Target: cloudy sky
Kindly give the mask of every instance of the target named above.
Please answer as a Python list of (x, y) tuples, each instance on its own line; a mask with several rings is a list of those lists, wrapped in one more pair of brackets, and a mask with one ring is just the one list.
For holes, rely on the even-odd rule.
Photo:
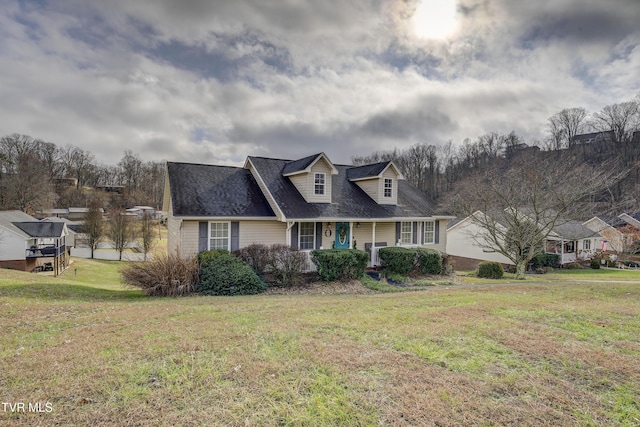
[(640, 91), (640, 0), (174, 0), (74, 0), (28, 1), (0, 0), (0, 135), (22, 133), (64, 146), (70, 143), (92, 152), (100, 163), (115, 164), (128, 148), (145, 160), (161, 160), (237, 164), (250, 154), (295, 159), (323, 150), (337, 163), (349, 163), (351, 156), (423, 142), (438, 145), (452, 139), (455, 144), (491, 131), (506, 132), (514, 130), (529, 142), (544, 138), (546, 119), (563, 108), (580, 106), (594, 112), (609, 104), (630, 100)]

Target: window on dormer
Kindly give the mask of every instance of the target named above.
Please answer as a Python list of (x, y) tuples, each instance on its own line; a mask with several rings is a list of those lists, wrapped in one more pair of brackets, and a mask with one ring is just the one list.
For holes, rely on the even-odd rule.
[(389, 178), (385, 178), (384, 181), (384, 193), (383, 193), (385, 198), (389, 198), (393, 197), (393, 179)]
[(323, 173), (315, 173), (314, 180), (314, 194), (317, 195), (324, 195), (325, 193), (325, 174)]

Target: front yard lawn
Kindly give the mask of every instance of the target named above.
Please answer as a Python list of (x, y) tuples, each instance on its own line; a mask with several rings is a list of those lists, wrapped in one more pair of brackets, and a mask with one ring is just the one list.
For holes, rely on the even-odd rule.
[[(117, 264), (86, 262), (57, 278), (2, 270), (0, 281), (0, 398), (3, 402), (50, 403), (52, 412), (23, 412), (0, 408), (0, 425), (406, 425), (583, 425), (632, 426), (640, 424), (640, 276), (635, 282), (624, 272), (574, 270), (527, 276), (527, 281), (495, 286), (456, 287), (432, 286), (425, 291), (347, 295), (261, 295), (241, 297), (210, 297), (152, 298), (117, 284)], [(552, 280), (549, 284), (534, 284), (535, 279)]]

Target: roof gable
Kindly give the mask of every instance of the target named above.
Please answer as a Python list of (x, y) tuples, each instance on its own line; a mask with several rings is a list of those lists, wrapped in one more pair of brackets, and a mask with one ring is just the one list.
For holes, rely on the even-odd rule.
[(333, 164), (324, 153), (318, 153), (301, 159), (292, 161), (288, 161), (282, 169), (282, 175), (287, 176), (303, 173), (309, 173), (314, 164), (318, 162), (319, 160), (324, 159), (329, 166), (331, 170), (332, 175), (338, 174), (338, 171)]
[(402, 179), (402, 175), (396, 165), (391, 161), (382, 162), (354, 167), (347, 169), (347, 176), (350, 181), (355, 181), (360, 180), (377, 178), (381, 177), (388, 168), (393, 168), (399, 179)]

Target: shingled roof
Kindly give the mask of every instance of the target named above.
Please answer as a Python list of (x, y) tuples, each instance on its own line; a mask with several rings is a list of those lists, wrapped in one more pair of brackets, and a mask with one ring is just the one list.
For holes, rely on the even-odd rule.
[(61, 237), (65, 224), (61, 222), (46, 222), (37, 221), (33, 222), (13, 222), (14, 225), (28, 235), (35, 238), (57, 238)]
[(260, 217), (275, 218), (274, 213), (249, 170), (243, 168), (186, 163), (167, 162), (167, 168), (174, 216), (227, 217)]
[(398, 181), (398, 205), (380, 205), (368, 196), (357, 184), (350, 181), (348, 177), (348, 171), (354, 167), (343, 165), (334, 165), (338, 172), (332, 179), (332, 203), (307, 203), (302, 196), (288, 178), (284, 176), (284, 171), (288, 169), (289, 160), (267, 158), (261, 157), (248, 157), (284, 215), (287, 219), (342, 218), (374, 219), (430, 217), (434, 215), (434, 210), (424, 193), (404, 180)]
[(357, 180), (361, 179), (374, 178), (380, 175), (391, 163), (391, 161), (386, 161), (377, 163), (354, 167), (350, 167), (347, 171), (347, 178), (350, 180)]

